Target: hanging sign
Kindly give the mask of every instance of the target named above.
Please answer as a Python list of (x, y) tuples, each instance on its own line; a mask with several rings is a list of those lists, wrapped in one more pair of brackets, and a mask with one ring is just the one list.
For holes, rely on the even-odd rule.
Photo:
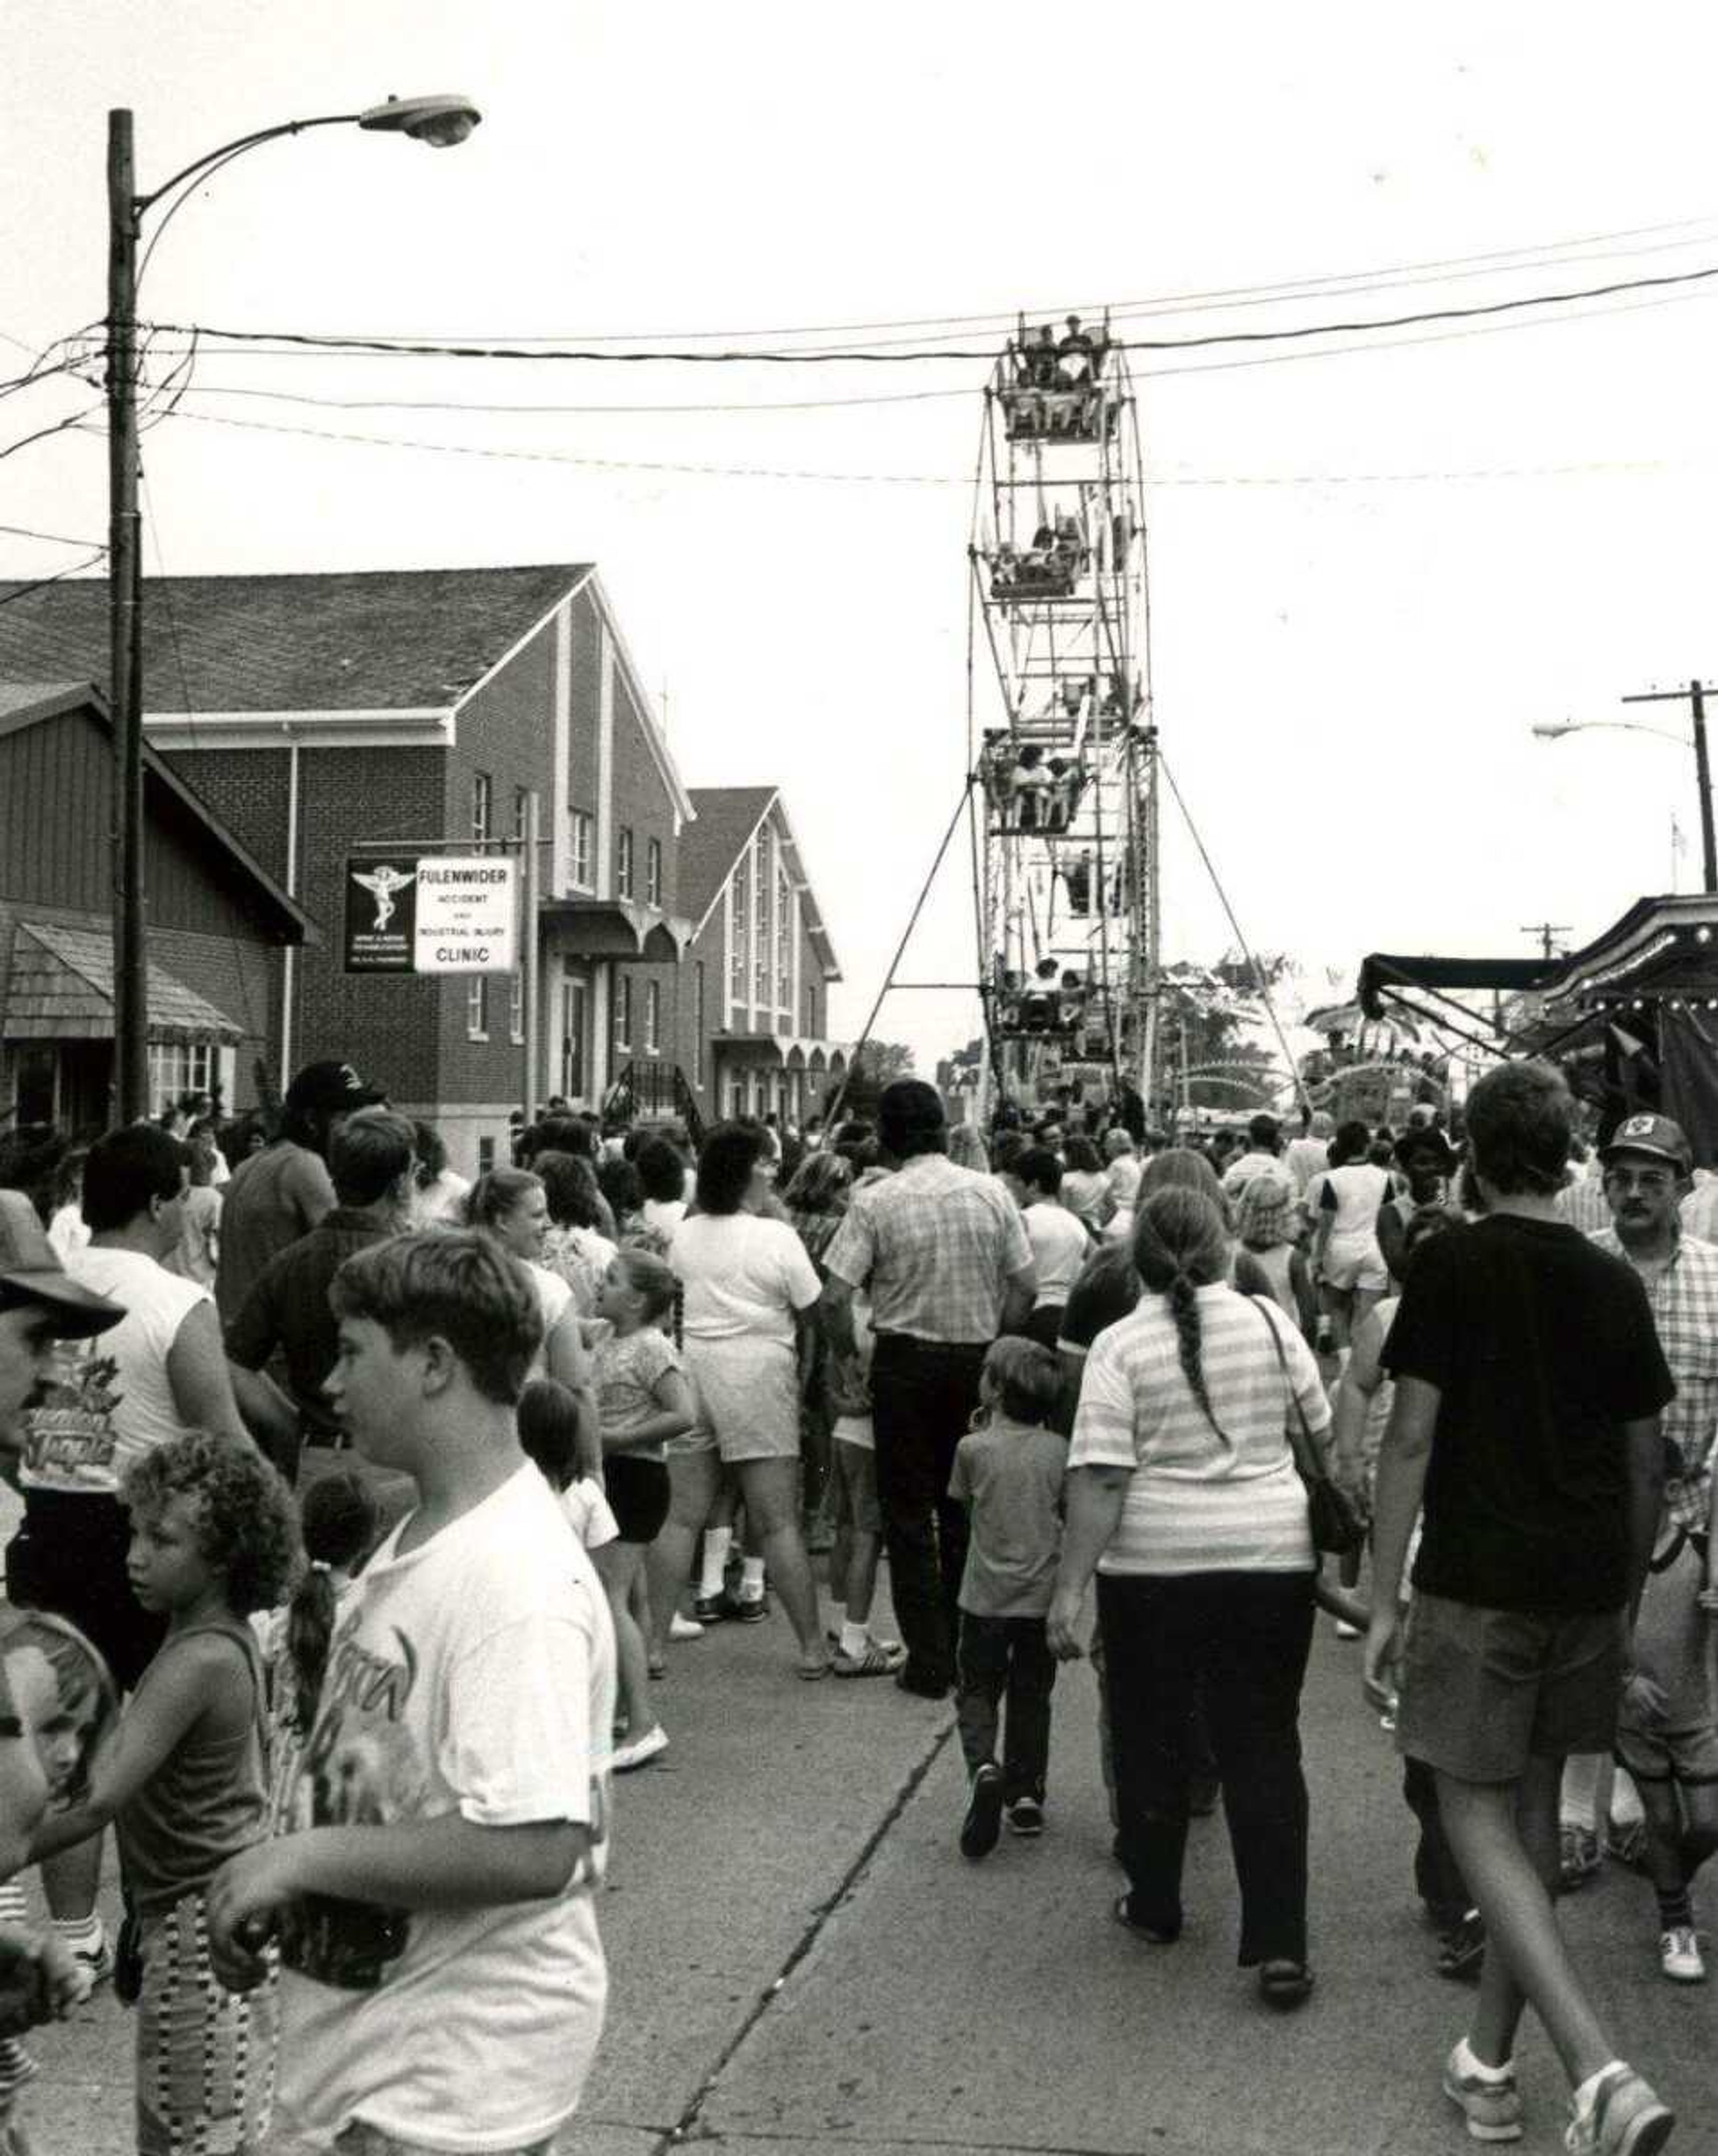
[(395, 856), (348, 856), (346, 872), (345, 970), (349, 973), (440, 974), (514, 973), (518, 964), (517, 917), (520, 865), (512, 858), (491, 855), (466, 857), (404, 854)]

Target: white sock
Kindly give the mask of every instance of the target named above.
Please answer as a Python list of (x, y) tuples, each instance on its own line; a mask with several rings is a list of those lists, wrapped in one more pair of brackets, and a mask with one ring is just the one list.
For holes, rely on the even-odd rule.
[(1572, 2098), (1575, 2111), (1579, 2115), (1588, 2114), (1592, 2110), (1600, 2083), (1607, 2076), (1625, 2066), (1625, 2062), (1614, 2059), (1574, 2088)]
[(1497, 2067), (1481, 2062), (1473, 2051), (1468, 2038), (1464, 2035), (1457, 2046), (1454, 2062), (1458, 2072), (1463, 2076), (1472, 2076), (1483, 2082), (1503, 2082), (1513, 2077), (1514, 2070), (1512, 2060)]
[(748, 1556), (742, 1559), (742, 1573), (738, 1598), (742, 1601), (762, 1600), (765, 1589), (765, 1566), (764, 1559)]
[(732, 1541), (732, 1529), (723, 1527), (706, 1529), (704, 1536), (702, 1563), (699, 1591), (701, 1597), (710, 1598), (719, 1594), (723, 1589), (727, 1560)]
[(841, 1651), (851, 1658), (860, 1658), (868, 1650), (869, 1640), (866, 1625), (844, 1620), (841, 1626)]
[(84, 1918), (66, 1919), (51, 1918), (51, 1930), (54, 1937), (73, 1949), (87, 1949), (98, 1948), (102, 1943), (104, 1936), (100, 1917), (93, 1913)]
[(1605, 1762), (1602, 1753), (1571, 1754), (1565, 1761), (1560, 1794), (1560, 1825), (1581, 1828), (1590, 1833), (1597, 1831), (1599, 1784)]
[(1618, 1765), (1615, 1770), (1609, 1812), (1610, 1825), (1621, 1830), (1644, 1822), (1644, 1810), (1638, 1789), (1626, 1768)]

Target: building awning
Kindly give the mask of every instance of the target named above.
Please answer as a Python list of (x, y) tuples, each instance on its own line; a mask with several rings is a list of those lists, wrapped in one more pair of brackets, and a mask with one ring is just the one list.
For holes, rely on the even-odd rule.
[(650, 906), (627, 900), (568, 897), (544, 900), (538, 909), (541, 923), (554, 944), (569, 957), (620, 959), (635, 963), (677, 963), (695, 933), (691, 921)]
[(802, 1036), (781, 1036), (766, 1034), (738, 1034), (717, 1033), (710, 1042), (713, 1054), (729, 1068), (784, 1068), (822, 1073), (826, 1070), (845, 1071), (846, 1058), (841, 1045)]
[[(55, 925), (19, 921), (13, 940), (9, 976), (5, 982), (0, 1037), (8, 1041), (113, 1038), (114, 1033), (114, 967), (111, 942), (101, 933)], [(161, 968), (147, 965), (147, 1034), (152, 1040), (197, 1045), (238, 1043), (244, 1029)]]

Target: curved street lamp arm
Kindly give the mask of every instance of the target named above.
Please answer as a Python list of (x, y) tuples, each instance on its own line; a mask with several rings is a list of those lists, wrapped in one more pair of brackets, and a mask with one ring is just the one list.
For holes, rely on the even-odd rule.
[(1535, 726), (1533, 731), (1543, 738), (1555, 739), (1581, 732), (1600, 730), (1625, 731), (1653, 736), (1684, 747), (1689, 745), (1690, 737), (1666, 729), (1639, 722), (1626, 721), (1591, 721)]
[(353, 113), (309, 118), (277, 124), (221, 145), (191, 162), (150, 193), (131, 197), (132, 215), (137, 219), (180, 183), (192, 178), (210, 167), (264, 143), (321, 126), (356, 124), (362, 116)]

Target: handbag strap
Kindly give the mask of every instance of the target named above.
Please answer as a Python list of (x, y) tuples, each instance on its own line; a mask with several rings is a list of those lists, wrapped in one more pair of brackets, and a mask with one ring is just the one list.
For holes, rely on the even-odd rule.
[(1311, 1431), (1287, 1365), (1286, 1356), (1276, 1322), (1263, 1298), (1255, 1296), (1247, 1298), (1256, 1306), (1270, 1337), (1293, 1411), (1293, 1419), (1288, 1434), (1297, 1470), (1308, 1483), (1328, 1481), (1329, 1478), (1322, 1451)]

